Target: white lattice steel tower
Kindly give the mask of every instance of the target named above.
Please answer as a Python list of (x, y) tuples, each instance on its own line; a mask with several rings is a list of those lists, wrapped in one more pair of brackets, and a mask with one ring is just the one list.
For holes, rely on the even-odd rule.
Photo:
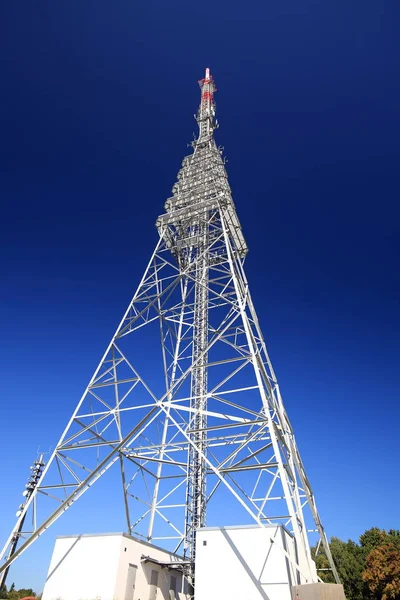
[(200, 81), (201, 103), (196, 117), (200, 130), (191, 154), (184, 158), (172, 196), (165, 203), (166, 212), (157, 219), (159, 240), (142, 279), (110, 343), (51, 456), (36, 487), (5, 544), (1, 557), (7, 557), (27, 511), (33, 511), (32, 527), (22, 535), (18, 549), (0, 566), (2, 572), (111, 467), (122, 483), (127, 532), (184, 554), (189, 564), (189, 576), (194, 577), (195, 533), (197, 527), (252, 522), (262, 525), (278, 523), (286, 525), (296, 538), (298, 559), (294, 566), (300, 582), (317, 581), (308, 538), (310, 530), (318, 535), (337, 577), (309, 481), (302, 463), (257, 318), (243, 266), (247, 248), (234, 205), (221, 152), (214, 140), (215, 122), (214, 82), (207, 68), (205, 78)]

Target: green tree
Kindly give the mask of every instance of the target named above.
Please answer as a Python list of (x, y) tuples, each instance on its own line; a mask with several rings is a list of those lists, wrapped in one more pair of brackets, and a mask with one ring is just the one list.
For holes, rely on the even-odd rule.
[[(374, 597), (370, 595), (368, 587), (362, 578), (362, 573), (364, 569), (364, 559), (363, 552), (359, 545), (351, 540), (345, 542), (333, 536), (330, 543), (330, 547), (332, 554), (340, 579), (343, 584), (346, 597), (349, 600), (366, 600)], [(316, 564), (319, 575), (324, 582), (329, 583), (334, 583), (334, 578), (331, 571), (319, 570), (329, 568), (329, 563), (325, 553), (321, 551), (316, 558)]]
[[(331, 552), (348, 600), (381, 600), (386, 593), (385, 600), (400, 600), (400, 596), (392, 595), (397, 593), (397, 563), (393, 561), (396, 555), (393, 548), (400, 550), (400, 530), (391, 529), (387, 531), (374, 527), (362, 533), (358, 544), (351, 540), (344, 542), (338, 538), (332, 538), (330, 544)], [(315, 558), (318, 573), (322, 580), (328, 583), (334, 582), (333, 574), (329, 569), (329, 562), (323, 550)], [(313, 558), (315, 555), (315, 548), (313, 548)]]
[(9, 591), (7, 591), (7, 587), (5, 585), (1, 586), (0, 591), (0, 600), (19, 600), (24, 597), (31, 596), (36, 597), (36, 593), (30, 588), (22, 588), (18, 590), (15, 589), (15, 584), (13, 583), (10, 587)]
[(382, 530), (376, 527), (372, 527), (364, 532), (359, 538), (360, 544), (363, 549), (366, 557), (370, 551), (383, 544), (387, 535), (385, 530)]
[(386, 530), (373, 527), (360, 536), (360, 544), (364, 551), (366, 556), (373, 550), (378, 547), (387, 543), (400, 544), (400, 530), (391, 529), (386, 532)]
[(36, 594), (31, 588), (25, 589), (23, 588), (18, 590), (19, 598), (22, 598), (30, 596), (36, 596)]

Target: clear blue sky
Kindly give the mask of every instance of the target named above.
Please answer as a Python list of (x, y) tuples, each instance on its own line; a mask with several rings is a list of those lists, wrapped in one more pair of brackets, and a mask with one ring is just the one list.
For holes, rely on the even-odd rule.
[[(228, 173), (250, 251), (246, 267), (263, 330), (328, 534), (355, 539), (369, 526), (399, 527), (399, 291), (399, 210), (400, 4), (394, 1), (268, 0), (197, 2), (74, 0), (23, 2), (17, 0), (0, 5), (0, 95), (1, 309), (0, 448), (2, 459), (0, 506), (0, 542), (11, 528), (30, 464), (39, 444), (45, 449), (55, 443), (132, 294), (157, 239), (154, 223), (167, 197), (196, 125), (192, 118), (199, 100), (197, 81), (209, 65), (217, 81), (218, 138), (228, 157)], [(12, 568), (9, 581), (41, 590), (56, 533), (122, 530), (122, 505), (115, 504), (106, 485), (99, 482), (100, 498), (93, 489)]]

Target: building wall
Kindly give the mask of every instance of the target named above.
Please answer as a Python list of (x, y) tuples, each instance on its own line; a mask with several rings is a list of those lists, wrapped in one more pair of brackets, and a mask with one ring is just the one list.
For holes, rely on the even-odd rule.
[[(152, 577), (152, 571), (158, 572), (157, 583), (157, 600), (170, 600), (171, 577), (176, 577), (176, 600), (185, 600), (186, 596), (182, 592), (183, 585), (182, 576), (180, 573), (172, 569), (163, 568), (162, 566), (152, 562), (144, 562), (141, 557), (148, 556), (156, 561), (165, 562), (180, 562), (175, 555), (152, 545), (137, 541), (127, 536), (122, 536), (121, 541), (121, 550), (116, 582), (115, 596), (115, 600), (149, 600)], [(138, 565), (135, 593), (133, 597), (126, 597), (126, 584), (129, 564)]]
[[(57, 538), (43, 593), (43, 600), (152, 600), (152, 593), (156, 591), (156, 600), (187, 600), (187, 595), (182, 592), (183, 585), (182, 576), (179, 572), (150, 561), (144, 561), (142, 557), (150, 557), (153, 561), (178, 563), (180, 558), (173, 554), (152, 545), (144, 543), (124, 534), (114, 534), (110, 535), (87, 535)], [(170, 594), (171, 584), (171, 577), (175, 579), (176, 595)], [(132, 570), (137, 566), (134, 589), (132, 585)], [(131, 564), (131, 576), (129, 569)]]
[(110, 535), (109, 536), (73, 537), (57, 538), (54, 549), (43, 593), (43, 600), (94, 600), (98, 598), (110, 600), (114, 600), (114, 592), (121, 545), (121, 535)]
[[(180, 564), (181, 558), (153, 545), (142, 542), (125, 534), (101, 535), (87, 535), (57, 538), (43, 594), (43, 600), (188, 600), (189, 596), (181, 573), (165, 563)], [(291, 588), (297, 584), (297, 571), (282, 551), (283, 547), (296, 562), (296, 551), (294, 539), (283, 527), (247, 527), (203, 528), (197, 531), (196, 574), (196, 600), (292, 600)], [(132, 573), (136, 575), (134, 588)], [(307, 592), (312, 593), (311, 587), (307, 586)]]
[[(231, 600), (291, 600), (291, 586), (296, 583), (296, 571), (278, 545), (284, 548), (295, 560), (295, 542), (291, 535), (282, 527), (273, 526), (264, 528), (256, 526), (244, 527), (204, 528), (197, 530), (196, 569), (196, 600), (219, 600), (227, 598)], [(271, 543), (270, 538), (274, 539), (276, 543)]]

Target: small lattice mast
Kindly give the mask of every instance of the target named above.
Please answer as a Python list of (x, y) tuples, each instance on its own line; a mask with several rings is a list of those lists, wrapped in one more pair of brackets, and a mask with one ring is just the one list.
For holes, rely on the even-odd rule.
[[(206, 525), (256, 524), (260, 527), (279, 524), (290, 530), (296, 541), (296, 560), (280, 547), (298, 584), (319, 581), (310, 549), (310, 535), (325, 549), (335, 580), (339, 581), (312, 492), (266, 348), (243, 266), (248, 250), (234, 204), (222, 153), (215, 141), (215, 84), (208, 67), (200, 83), (201, 99), (196, 118), (199, 130), (190, 154), (184, 158), (175, 184), (156, 223), (159, 239), (135, 293), (83, 395), (79, 401), (35, 487), (21, 511), (1, 554), (0, 574), (88, 490), (96, 502), (96, 481), (107, 474), (109, 490), (120, 489), (126, 532), (184, 556), (189, 581), (195, 585), (196, 530)], [(35, 518), (18, 549), (14, 544), (28, 511), (34, 510)]]
[[(7, 549), (7, 554), (6, 559), (10, 564), (0, 572), (0, 588), (6, 585), (7, 577), (12, 559), (17, 550), (18, 544), (23, 537), (23, 528), (26, 518), (26, 513), (25, 506), (34, 494), (35, 490), (38, 485), (41, 478), (44, 466), (44, 455), (42, 452), (36, 459), (30, 469), (31, 472), (22, 495), (24, 499), (23, 503), (19, 507), (16, 513), (18, 520), (18, 525), (13, 532), (13, 536)], [(35, 519), (36, 515), (35, 507), (36, 499), (34, 496), (33, 501), (33, 505), (32, 518)]]

